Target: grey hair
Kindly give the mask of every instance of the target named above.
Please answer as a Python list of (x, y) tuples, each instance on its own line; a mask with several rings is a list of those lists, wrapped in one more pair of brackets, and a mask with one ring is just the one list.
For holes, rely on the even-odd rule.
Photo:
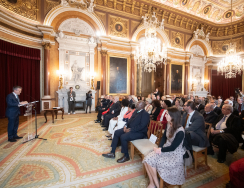
[(227, 109), (231, 111), (232, 114), (233, 110), (233, 106), (228, 104), (224, 104), (226, 105), (223, 105), (223, 107), (227, 107)]
[(14, 91), (18, 89), (22, 89), (22, 87), (20, 86), (14, 86), (13, 88), (13, 92)]
[(150, 105), (152, 103), (152, 99), (148, 98), (146, 98), (146, 100)]
[(115, 96), (114, 99), (116, 102), (119, 101), (119, 97), (117, 96)]
[(228, 102), (228, 104), (233, 106), (233, 102), (230, 100), (228, 99), (224, 100)]

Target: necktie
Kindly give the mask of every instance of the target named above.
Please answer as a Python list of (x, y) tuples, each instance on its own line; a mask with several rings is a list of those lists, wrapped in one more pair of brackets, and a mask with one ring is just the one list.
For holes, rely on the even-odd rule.
[(187, 121), (189, 117), (189, 114), (187, 114), (186, 120), (184, 125), (184, 129), (186, 127)]
[(227, 116), (226, 115), (221, 119), (222, 120), (218, 122), (216, 126), (216, 130), (217, 128), (219, 130), (221, 126), (221, 125), (225, 120)]

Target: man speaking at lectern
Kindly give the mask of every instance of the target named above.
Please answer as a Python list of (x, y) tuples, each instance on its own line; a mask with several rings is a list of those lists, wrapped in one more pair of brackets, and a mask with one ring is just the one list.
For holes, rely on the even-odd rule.
[(20, 108), (19, 110), (20, 105), (23, 105), (28, 103), (27, 101), (21, 102), (20, 101), (18, 95), (20, 95), (22, 88), (21, 86), (14, 86), (13, 88), (13, 92), (9, 94), (8, 95), (6, 99), (7, 105), (6, 113), (6, 117), (8, 117), (8, 141), (12, 142), (16, 142), (17, 140), (15, 139), (20, 139), (23, 137), (19, 137), (17, 134), (18, 126), (19, 126), (19, 122)]

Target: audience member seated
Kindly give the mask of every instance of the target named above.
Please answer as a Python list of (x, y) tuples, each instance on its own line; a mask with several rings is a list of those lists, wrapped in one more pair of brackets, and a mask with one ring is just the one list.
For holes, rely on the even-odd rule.
[(145, 109), (150, 115), (152, 111), (153, 106), (152, 108), (151, 102), (152, 104), (152, 99), (148, 98), (146, 100), (146, 104)]
[(133, 105), (134, 103), (135, 105), (138, 101), (137, 97), (133, 95), (132, 96)]
[(232, 114), (234, 108), (230, 105), (225, 104), (222, 108), (222, 113), (218, 118), (213, 126), (209, 139), (210, 143), (210, 145), (208, 148), (208, 154), (214, 154), (213, 148), (212, 147), (212, 143), (218, 146), (219, 150), (218, 160), (216, 160), (220, 163), (224, 163), (226, 159), (226, 155), (227, 149), (232, 154), (236, 152), (239, 146), (239, 142), (240, 143), (244, 142), (241, 136), (241, 131), (242, 127), (241, 126), (241, 122), (240, 118)]
[(160, 96), (158, 95), (157, 94), (156, 99), (160, 101)]
[(180, 100), (178, 98), (175, 102), (175, 105), (172, 107), (176, 107), (180, 112), (181, 110), (182, 112), (183, 108), (180, 104)]
[(240, 116), (242, 110), (244, 110), (244, 106), (243, 99), (242, 98), (239, 98), (238, 97), (237, 102), (234, 107), (234, 108), (238, 110)]
[(153, 93), (155, 97), (159, 96), (160, 98), (161, 94), (158, 90), (158, 88), (154, 89), (157, 90)]
[(155, 95), (152, 95), (152, 101), (155, 100), (156, 100), (156, 99)]
[(204, 111), (203, 112), (204, 121), (208, 123), (212, 123), (213, 124), (216, 120), (218, 117), (218, 115), (212, 110), (214, 109), (212, 104), (207, 104), (205, 107)]
[(218, 99), (217, 107), (221, 108), (222, 106), (222, 99)]
[(172, 106), (175, 105), (175, 102), (177, 99), (176, 95), (173, 95), (172, 98)]
[(152, 120), (156, 121), (157, 120), (157, 116), (158, 116), (162, 108), (161, 107), (160, 101), (158, 100), (153, 100), (152, 103), (153, 108), (150, 116)]
[(165, 129), (167, 124), (166, 113), (167, 115), (167, 110), (170, 106), (171, 108), (171, 102), (169, 100), (165, 100), (162, 102), (162, 106), (161, 106), (162, 108), (158, 116), (157, 117), (157, 121), (160, 121), (162, 123), (163, 127), (163, 129)]
[(107, 154), (102, 154), (103, 157), (110, 158), (115, 158), (115, 151), (119, 141), (120, 139), (121, 145), (121, 153), (125, 153), (123, 157), (117, 160), (118, 163), (123, 163), (130, 160), (129, 154), (128, 151), (128, 142), (133, 140), (146, 138), (147, 134), (147, 127), (150, 120), (150, 116), (149, 115), (144, 109), (146, 104), (142, 101), (139, 101), (136, 105), (136, 111), (134, 112), (132, 116), (123, 128), (115, 131), (111, 146), (112, 148), (111, 152)]
[(120, 113), (117, 117), (112, 118), (109, 122), (109, 127), (108, 131), (111, 135), (109, 136), (110, 138), (112, 134), (113, 133), (111, 133), (116, 125), (117, 123), (118, 125), (118, 121), (122, 121), (124, 116), (128, 111), (128, 109), (129, 101), (127, 99), (123, 99), (121, 104), (122, 106)]
[(132, 96), (130, 95), (129, 94), (128, 99), (130, 104), (133, 104)]
[[(115, 137), (114, 136), (114, 132), (119, 129), (122, 129), (129, 120), (134, 112), (135, 110), (135, 104), (130, 104), (128, 110), (123, 117), (123, 119), (117, 122), (117, 124), (114, 128), (113, 130), (109, 131), (111, 135), (111, 138)], [(108, 139), (111, 140), (113, 139)]]
[(177, 108), (173, 107), (169, 108), (166, 114), (166, 118), (168, 122), (167, 126), (161, 141), (158, 148), (154, 148), (154, 151), (148, 154), (143, 161), (149, 178), (150, 183), (148, 187), (149, 188), (159, 187), (159, 183), (157, 175), (157, 171), (163, 181), (171, 185), (181, 185), (185, 182), (184, 167), (183, 155), (186, 153), (183, 147), (184, 135), (184, 128), (180, 124), (180, 119), (181, 115)]
[(213, 111), (218, 115), (222, 114), (221, 113), (221, 108), (217, 107), (214, 99), (213, 98), (210, 102), (213, 106), (214, 110)]
[[(233, 106), (233, 103), (230, 99), (226, 99), (224, 102), (224, 104), (228, 104), (232, 106)], [(239, 111), (237, 109), (233, 108), (233, 110), (232, 114), (236, 116), (239, 116)]]
[(107, 111), (112, 104), (113, 103), (112, 99), (113, 101), (113, 96), (110, 95), (110, 97), (108, 94), (107, 98), (107, 102), (103, 103), (101, 108), (99, 109), (98, 110), (97, 121), (96, 119), (95, 123), (100, 123), (101, 121), (101, 117), (103, 112)]
[(137, 100), (140, 101), (141, 100), (141, 96), (137, 96)]
[(117, 117), (119, 114), (121, 109), (121, 105), (119, 101), (119, 97), (117, 96), (115, 96), (113, 100), (113, 105), (111, 105), (111, 107), (109, 109), (108, 113), (105, 114), (103, 118), (103, 123), (102, 127), (106, 127), (102, 130), (104, 131), (108, 130), (109, 122), (112, 118)]
[(202, 100), (199, 98), (195, 100), (195, 106), (196, 104), (195, 110), (197, 110), (199, 112), (203, 111), (205, 106), (202, 104)]
[(166, 100), (166, 98), (167, 97), (163, 96), (161, 98), (162, 101)]
[(141, 100), (145, 102), (145, 97), (141, 97)]
[(195, 106), (194, 102), (189, 100), (189, 101), (186, 102), (184, 106), (184, 110), (187, 112), (183, 114), (182, 121), (182, 125), (185, 129), (185, 131), (188, 131), (191, 137), (191, 141), (192, 145), (200, 147), (207, 147), (209, 146), (209, 142), (207, 138), (207, 136), (205, 132), (205, 124), (203, 116), (197, 111), (195, 110)]
[(231, 97), (229, 98), (232, 102), (233, 104), (233, 108), (237, 102), (235, 101), (233, 96), (229, 96)]

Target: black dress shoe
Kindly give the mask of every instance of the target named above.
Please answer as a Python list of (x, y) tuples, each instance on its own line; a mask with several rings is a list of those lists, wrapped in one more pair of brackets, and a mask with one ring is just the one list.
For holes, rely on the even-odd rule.
[(95, 123), (101, 123), (101, 121), (95, 121)]
[(112, 138), (107, 139), (110, 140), (112, 140)]
[(130, 160), (130, 158), (125, 156), (124, 156), (116, 161), (119, 163), (123, 163)]
[(207, 151), (207, 155), (214, 155), (214, 151), (213, 150), (211, 151)]
[(100, 126), (103, 127), (107, 127), (104, 125)]
[(13, 138), (15, 139), (22, 139), (23, 137), (16, 136), (16, 137)]
[(224, 163), (226, 161), (224, 160), (217, 160), (218, 163)]
[(14, 139), (8, 139), (9, 142), (16, 142), (18, 140)]
[(97, 119), (93, 121), (98, 121), (98, 119)]
[(102, 154), (103, 157), (108, 158), (115, 158), (115, 154), (113, 153), (108, 153), (106, 154)]
[(103, 131), (107, 131), (109, 129), (106, 128), (104, 129), (103, 130)]
[(110, 138), (112, 136), (110, 135), (104, 135), (108, 138)]

